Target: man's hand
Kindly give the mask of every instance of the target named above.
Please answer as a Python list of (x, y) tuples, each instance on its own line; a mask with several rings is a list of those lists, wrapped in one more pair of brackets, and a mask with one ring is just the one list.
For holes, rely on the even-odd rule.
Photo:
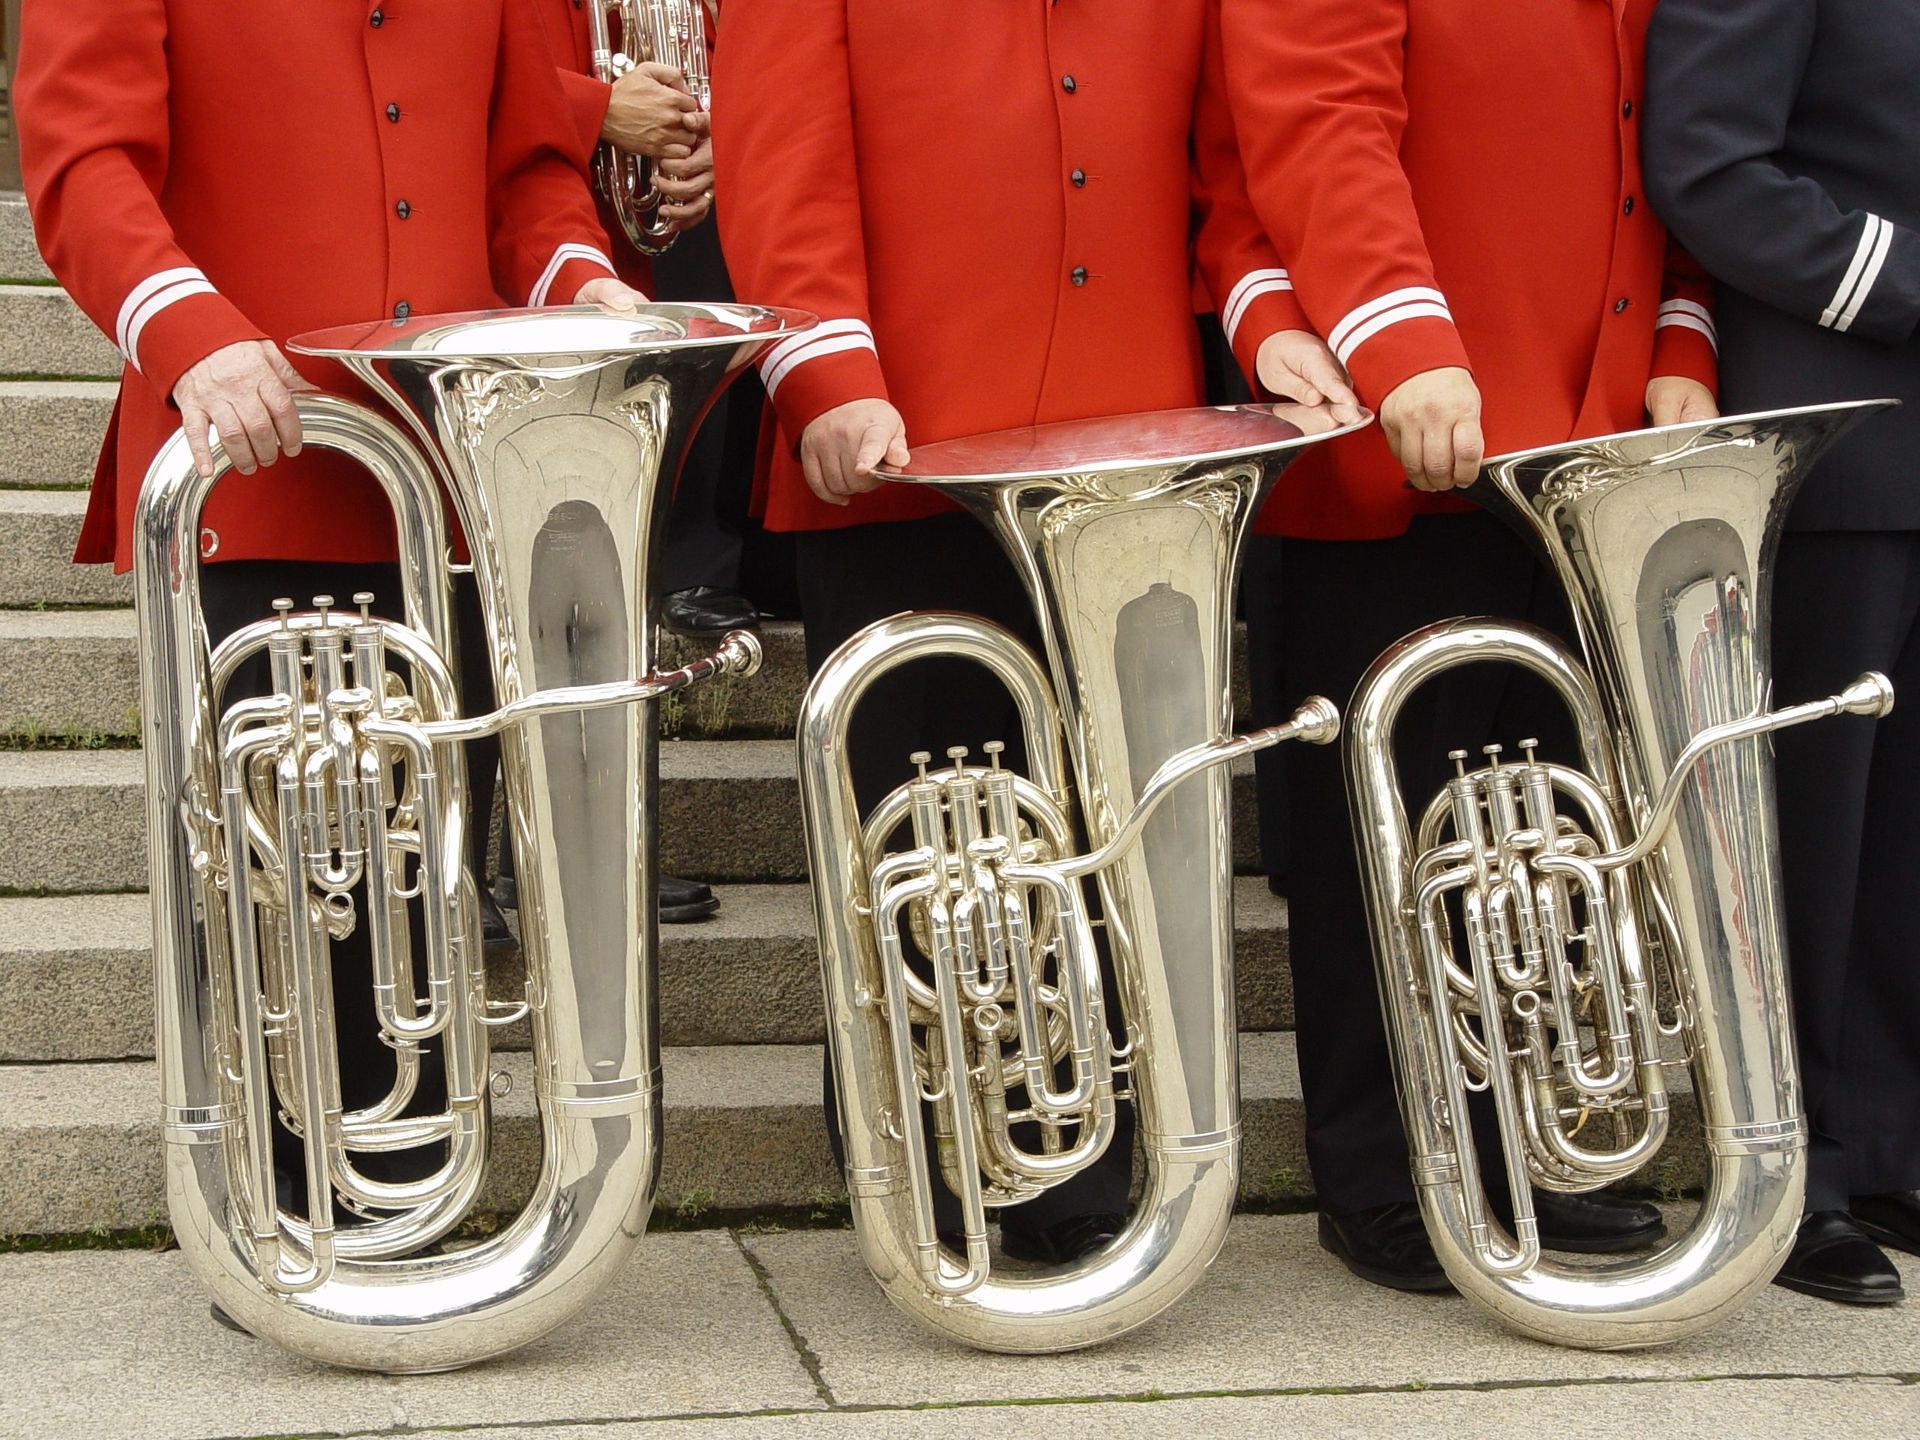
[(1275, 416), (1294, 425), (1304, 435), (1310, 436), (1329, 432), (1348, 422), (1337, 420), (1330, 407), (1324, 404), (1312, 406), (1291, 402), (1280, 402), (1271, 407)]
[(672, 145), (692, 150), (707, 133), (710, 119), (690, 93), (678, 69), (648, 61), (613, 82), (608, 108), (602, 124), (601, 138), (622, 150), (658, 159)]
[(1380, 419), (1391, 449), (1403, 467), (1411, 485), (1422, 491), (1441, 492), (1470, 484), (1478, 474), (1486, 450), (1481, 423), (1481, 396), (1469, 371), (1452, 366), (1422, 373), (1407, 379), (1386, 397), (1380, 408)]
[(215, 470), (208, 434), (214, 429), (232, 466), (246, 476), (272, 463), (282, 454), (298, 455), (304, 439), (293, 396), (314, 389), (269, 341), (245, 341), (218, 349), (183, 374), (172, 391), (184, 432), (200, 475), (211, 478)]
[(671, 146), (655, 166), (654, 185), (664, 199), (658, 213), (676, 233), (691, 229), (705, 219), (712, 207), (713, 166), (711, 140), (705, 137), (689, 152), (684, 146)]
[(1356, 423), (1365, 415), (1347, 375), (1325, 342), (1318, 336), (1302, 329), (1277, 332), (1261, 344), (1256, 359), (1256, 376), (1261, 386), (1268, 392), (1307, 407), (1325, 406), (1335, 425)]
[(585, 282), (576, 293), (573, 303), (598, 306), (608, 311), (627, 312), (649, 302), (645, 295), (612, 276), (601, 276)]
[(882, 464), (896, 468), (906, 465), (910, 457), (906, 442), (904, 422), (898, 411), (884, 400), (862, 398), (822, 413), (807, 426), (800, 441), (800, 457), (806, 482), (816, 496), (827, 503), (844, 507), (853, 496), (878, 488), (884, 481), (874, 472)]
[(1653, 426), (1663, 426), (1717, 418), (1720, 413), (1715, 395), (1707, 386), (1693, 379), (1677, 376), (1661, 376), (1651, 380), (1646, 391), (1646, 407)]

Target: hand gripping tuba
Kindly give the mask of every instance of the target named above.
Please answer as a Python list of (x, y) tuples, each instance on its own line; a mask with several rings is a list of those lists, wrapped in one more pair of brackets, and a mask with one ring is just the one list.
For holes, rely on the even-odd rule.
[[(1876, 402), (1684, 424), (1491, 459), (1469, 496), (1528, 535), (1567, 589), (1589, 671), (1545, 632), (1479, 617), (1416, 631), (1380, 657), (1360, 683), (1348, 714), (1347, 771), (1380, 989), (1421, 1206), (1435, 1248), (1456, 1288), (1514, 1330), (1553, 1343), (1610, 1350), (1667, 1343), (1707, 1329), (1748, 1301), (1783, 1264), (1802, 1212), (1806, 1142), (1789, 1007), (1769, 732), (1831, 715), (1885, 715), (1894, 698), (1885, 677), (1869, 673), (1833, 698), (1772, 710), (1767, 606), (1783, 519), (1808, 466)], [(1490, 661), (1518, 664), (1545, 679), (1571, 709), (1583, 754), (1579, 770), (1490, 747), (1478, 770), (1455, 751), (1456, 775), (1418, 817), (1403, 806), (1392, 744), (1396, 716), (1416, 687), (1452, 666)], [(1689, 1231), (1653, 1256), (1596, 1268), (1543, 1260), (1530, 1190), (1588, 1192), (1646, 1167), (1666, 1139), (1672, 1106), (1666, 1074), (1689, 1059), (1709, 1167), (1705, 1200)], [(1469, 1091), (1490, 1091), (1515, 1206), (1511, 1233), (1490, 1214), (1466, 1109)], [(1673, 1010), (1662, 1018), (1656, 987), (1663, 979)]]
[[(851, 638), (819, 671), (804, 700), (799, 736), (800, 779), (854, 1223), (864, 1257), (891, 1300), (930, 1328), (973, 1347), (1012, 1352), (1056, 1352), (1104, 1341), (1148, 1321), (1194, 1285), (1219, 1250), (1236, 1195), (1240, 1146), (1227, 761), (1291, 738), (1331, 743), (1340, 723), (1330, 702), (1310, 699), (1290, 723), (1239, 737), (1230, 731), (1232, 599), (1245, 529), (1274, 478), (1313, 440), (1263, 408), (1243, 406), (1060, 424), (921, 447), (902, 481), (937, 487), (989, 524), (1012, 558), (1039, 616), (1049, 669), (1002, 629), (966, 615), (910, 614), (879, 622)], [(898, 666), (929, 656), (962, 656), (984, 665), (1010, 689), (1021, 717), (1029, 773), (1013, 774), (988, 743), (986, 765), (927, 766), (863, 818), (844, 762), (853, 713), (869, 685)], [(1095, 1256), (1045, 1273), (1001, 1274), (989, 1254), (986, 1211), (1019, 1203), (1087, 1168), (1113, 1139), (1116, 1102), (1130, 1096), (1138, 1110), (1146, 1190), (1125, 1231)], [(935, 1232), (932, 1187), (939, 1178), (959, 1197), (963, 1227), (957, 1251)], [(1094, 936), (1104, 926), (1121, 994), (1105, 996)], [(932, 962), (929, 979), (906, 963), (906, 937)], [(1114, 1044), (1107, 1019), (1117, 1003), (1126, 1039)], [(887, 853), (903, 824), (912, 847)]]
[[(744, 306), (649, 306), (622, 316), (585, 308), (418, 318), (302, 337), (298, 350), (336, 356), (392, 402), (426, 448), (362, 406), (323, 396), (299, 401), (308, 445), (339, 451), (368, 469), (392, 502), (401, 557), (403, 622), (325, 608), (258, 621), (208, 651), (199, 598), (200, 513), (210, 490), (178, 436), (155, 459), (139, 501), (136, 563), (157, 1007), (170, 1217), (187, 1262), (218, 1303), (252, 1332), (300, 1355), (338, 1365), (394, 1372), (443, 1370), (502, 1353), (544, 1334), (590, 1301), (646, 1227), (659, 1160), (659, 1068), (654, 969), (657, 820), (655, 699), (711, 675), (752, 673), (759, 647), (743, 632), (683, 670), (657, 672), (648, 585), (673, 477), (712, 398), (761, 348), (808, 319)], [(486, 998), (474, 885), (465, 864), (468, 815), (461, 742), (499, 732), (518, 863), (526, 992), (511, 1002)], [(490, 1131), (490, 1030), (529, 1020), (542, 1166), (526, 1208), (498, 1234), (469, 1248), (423, 1254), (464, 1219), (482, 1190)], [(396, 1054), (386, 1097), (357, 1111), (342, 1107), (330, 946), (358, 929), (368, 937), (380, 1033)], [(501, 709), (463, 717), (455, 689), (443, 482), (471, 546)], [(277, 1197), (271, 1150), (275, 1114), (301, 1137), (309, 1180), (304, 1207)], [(365, 1156), (439, 1146), (435, 1173), (405, 1184), (368, 1177)], [(440, 1113), (410, 1114), (427, 1040), (444, 1056), (448, 1101)], [(264, 653), (274, 693), (216, 708), (238, 665)]]
[[(712, 107), (704, 0), (586, 0), (593, 74), (610, 85), (642, 63), (666, 64), (680, 71), (701, 111)], [(658, 215), (663, 198), (654, 184), (654, 160), (602, 142), (595, 150), (594, 169), (597, 184), (631, 243), (645, 256), (665, 254), (677, 237), (676, 230)], [(615, 44), (612, 21), (619, 20), (619, 39)]]

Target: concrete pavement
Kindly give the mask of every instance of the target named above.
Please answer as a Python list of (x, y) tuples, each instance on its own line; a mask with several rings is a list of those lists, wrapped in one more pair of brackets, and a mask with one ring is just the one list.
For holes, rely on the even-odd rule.
[[(1314, 1244), (1311, 1216), (1241, 1216), (1217, 1267), (1185, 1304), (1135, 1336), (1077, 1355), (1022, 1358), (973, 1354), (921, 1333), (886, 1303), (858, 1263), (849, 1233), (695, 1231), (649, 1236), (611, 1291), (578, 1321), (515, 1356), (448, 1376), (384, 1377), (326, 1371), (215, 1327), (177, 1255), (94, 1251), (0, 1256), (0, 1436), (204, 1440), (275, 1436), (468, 1435), (568, 1440), (685, 1435), (694, 1440), (837, 1437), (1110, 1436), (1626, 1436), (1759, 1436), (1824, 1440), (1920, 1434), (1920, 1300), (1884, 1313), (1848, 1310), (1774, 1289), (1714, 1334), (1665, 1351), (1602, 1355), (1558, 1350), (1503, 1334), (1457, 1299), (1393, 1294), (1356, 1283)], [(1920, 1298), (1920, 1261), (1902, 1257), (1908, 1287)]]

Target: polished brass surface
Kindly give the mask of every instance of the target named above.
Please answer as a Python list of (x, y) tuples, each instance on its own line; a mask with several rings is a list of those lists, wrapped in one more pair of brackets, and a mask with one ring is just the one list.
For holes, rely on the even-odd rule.
[[(919, 447), (900, 483), (931, 485), (965, 505), (998, 535), (1039, 614), (1045, 664), (997, 626), (964, 615), (902, 614), (856, 634), (818, 672), (804, 700), (797, 753), (855, 1228), (863, 1255), (891, 1300), (928, 1327), (973, 1347), (1018, 1352), (1060, 1351), (1099, 1342), (1141, 1325), (1187, 1292), (1218, 1252), (1236, 1194), (1240, 1146), (1226, 762), (1287, 739), (1331, 743), (1340, 723), (1331, 703), (1310, 699), (1288, 724), (1238, 737), (1231, 730), (1229, 651), (1238, 560), (1251, 518), (1276, 476), (1319, 439), (1253, 406), (1073, 422)], [(979, 764), (963, 752), (911, 758), (917, 774), (862, 816), (846, 766), (849, 725), (863, 695), (880, 676), (926, 656), (968, 657), (1007, 685), (1021, 718), (1027, 769), (1014, 774), (989, 736)], [(1020, 1203), (1086, 1169), (1113, 1141), (1116, 1103), (1129, 1095), (1137, 1108), (1146, 1189), (1123, 1232), (1093, 1256), (1037, 1273), (1006, 1268), (991, 1252), (988, 1211)], [(963, 1230), (951, 1245), (934, 1229), (934, 1184), (959, 1197)], [(1106, 994), (1094, 935), (1105, 932), (1120, 993)], [(930, 974), (909, 963), (910, 948), (932, 960)]]
[[(1723, 419), (1590, 440), (1490, 460), (1468, 495), (1526, 535), (1567, 590), (1587, 665), (1543, 631), (1478, 617), (1430, 626), (1395, 644), (1367, 672), (1350, 704), (1345, 756), (1377, 970), (1420, 1203), (1437, 1252), (1455, 1286), (1514, 1330), (1559, 1344), (1606, 1349), (1663, 1344), (1704, 1330), (1748, 1302), (1783, 1263), (1802, 1213), (1805, 1133), (1788, 994), (1769, 733), (1836, 714), (1885, 715), (1893, 702), (1885, 677), (1868, 674), (1830, 698), (1773, 709), (1768, 649), (1771, 573), (1787, 509), (1808, 468), (1835, 439), (1879, 406), (1869, 402)], [(1396, 718), (1414, 690), (1453, 667), (1492, 661), (1516, 664), (1542, 677), (1569, 707), (1581, 747), (1577, 768), (1491, 745), (1417, 812), (1404, 802), (1392, 746)], [(1586, 1192), (1647, 1170), (1669, 1135), (1672, 1070), (1689, 1065), (1711, 1167), (1705, 1201), (1685, 1235), (1653, 1254), (1601, 1266), (1571, 1265), (1543, 1256), (1532, 1191)], [(1471, 1091), (1490, 1091), (1515, 1210), (1510, 1230), (1491, 1213), (1466, 1108)]]
[[(394, 404), (415, 435), (361, 406), (325, 396), (299, 400), (307, 445), (343, 452), (378, 479), (394, 509), (403, 594), (316, 598), (312, 611), (281, 610), (208, 649), (199, 602), (198, 517), (219, 474), (203, 480), (179, 435), (155, 458), (139, 502), (136, 559), (160, 1071), (165, 1111), (170, 1219), (189, 1266), (222, 1308), (259, 1337), (325, 1363), (388, 1371), (451, 1369), (525, 1344), (575, 1314), (613, 1274), (646, 1226), (660, 1154), (655, 958), (657, 813), (654, 700), (710, 676), (753, 672), (759, 646), (743, 633), (677, 671), (655, 669), (650, 578), (673, 480), (698, 422), (721, 387), (767, 344), (811, 318), (739, 306), (650, 306), (621, 315), (585, 308), (425, 317), (300, 337), (294, 349), (336, 356)], [(520, 884), (525, 993), (488, 996), (468, 838), (464, 741), (499, 732)], [(526, 1208), (497, 1234), (464, 1248), (451, 1238), (485, 1183), (492, 1097), (506, 1081), (489, 1063), (489, 1030), (524, 1017), (532, 1026), (542, 1168)], [(379, 1030), (396, 1057), (388, 1093), (356, 1111), (342, 1107), (332, 949), (355, 932), (370, 946)], [(454, 681), (446, 496), (457, 511), (479, 583), (499, 710), (463, 706)], [(271, 1139), (277, 1116), (305, 1145), (306, 1194), (277, 1195)], [(239, 664), (264, 653), (273, 693), (220, 708), (222, 689)], [(365, 1157), (426, 1149), (432, 1173), (405, 1183), (370, 1178)], [(444, 1057), (446, 1106), (415, 1114), (423, 1043)]]

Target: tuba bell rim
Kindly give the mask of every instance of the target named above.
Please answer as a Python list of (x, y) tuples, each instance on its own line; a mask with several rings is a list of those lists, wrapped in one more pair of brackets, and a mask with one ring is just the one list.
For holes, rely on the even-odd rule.
[[(883, 472), (888, 482), (915, 485), (990, 485), (1024, 481), (1057, 483), (1063, 475), (1099, 476), (1173, 465), (1186, 470), (1330, 441), (1366, 428), (1375, 419), (1370, 411), (1353, 423), (1310, 434), (1276, 413), (1272, 405), (1242, 404), (1210, 407), (1185, 407), (1138, 414), (1123, 414), (1018, 427), (913, 446), (909, 465)], [(1141, 422), (1151, 422), (1150, 445), (1141, 446)], [(1099, 443), (1111, 433), (1104, 454)], [(1074, 457), (1071, 464), (1058, 463), (1068, 454)]]
[(1709, 439), (1717, 430), (1730, 432), (1723, 439), (1734, 440), (1733, 430), (1801, 418), (1827, 417), (1855, 413), (1855, 423), (1871, 414), (1903, 405), (1901, 400), (1889, 397), (1824, 403), (1714, 417), (1707, 420), (1684, 421), (1662, 426), (1639, 427), (1614, 433), (1540, 445), (1487, 457), (1483, 462), (1483, 473), (1542, 459), (1563, 457), (1569, 449), (1632, 443), (1646, 448), (1651, 456), (1662, 453), (1652, 447), (1667, 441)]
[[(622, 312), (591, 304), (447, 312), (318, 329), (293, 336), (287, 347), (296, 353), (344, 361), (412, 358), (520, 369), (545, 369), (572, 358), (627, 353), (639, 356), (737, 343), (748, 338), (772, 342), (816, 328), (818, 317), (800, 310), (731, 303), (647, 303)], [(502, 331), (514, 336), (516, 343), (502, 348)]]

